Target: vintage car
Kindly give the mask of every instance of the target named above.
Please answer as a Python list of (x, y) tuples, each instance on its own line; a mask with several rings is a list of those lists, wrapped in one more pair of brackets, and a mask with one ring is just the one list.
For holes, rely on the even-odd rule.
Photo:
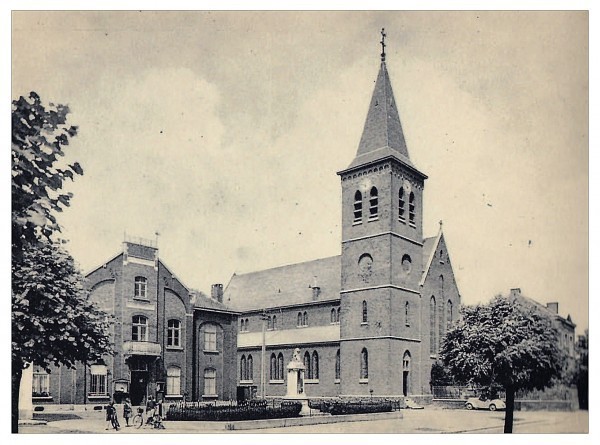
[(469, 410), (476, 409), (484, 409), (492, 411), (501, 410), (506, 408), (505, 402), (498, 398), (489, 399), (485, 397), (481, 396), (479, 397), (472, 397), (467, 399), (465, 403), (465, 408)]

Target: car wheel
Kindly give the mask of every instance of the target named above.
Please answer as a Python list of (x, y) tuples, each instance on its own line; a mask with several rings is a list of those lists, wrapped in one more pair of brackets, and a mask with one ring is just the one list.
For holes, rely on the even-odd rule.
[(495, 404), (490, 404), (489, 406), (489, 410), (492, 411), (496, 411), (497, 408)]
[(466, 409), (468, 410), (472, 410), (474, 408), (472, 404), (471, 403), (467, 403), (466, 405)]

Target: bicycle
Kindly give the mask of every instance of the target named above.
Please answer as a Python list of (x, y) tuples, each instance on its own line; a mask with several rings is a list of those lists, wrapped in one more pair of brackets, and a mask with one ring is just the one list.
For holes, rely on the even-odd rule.
[[(147, 420), (145, 424), (146, 426), (150, 425), (155, 429), (166, 429), (162, 422), (162, 417), (156, 412), (149, 418)], [(143, 417), (144, 409), (142, 408), (138, 408), (137, 413), (133, 419), (133, 426), (139, 430), (144, 424), (144, 415)]]

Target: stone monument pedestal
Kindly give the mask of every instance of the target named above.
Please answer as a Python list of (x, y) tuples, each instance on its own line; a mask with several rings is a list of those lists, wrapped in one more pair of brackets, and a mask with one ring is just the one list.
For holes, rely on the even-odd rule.
[(310, 409), (308, 405), (308, 398), (305, 392), (304, 383), (305, 366), (300, 357), (300, 350), (297, 348), (294, 352), (292, 360), (287, 366), (287, 390), (284, 399), (285, 400), (300, 402), (302, 404), (302, 408), (299, 415), (305, 416), (310, 414)]

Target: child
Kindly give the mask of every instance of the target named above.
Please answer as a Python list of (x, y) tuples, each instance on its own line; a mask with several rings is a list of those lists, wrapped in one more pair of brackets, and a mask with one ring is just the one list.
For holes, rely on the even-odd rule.
[(129, 398), (126, 398), (124, 402), (123, 411), (123, 416), (126, 422), (126, 427), (129, 427), (129, 420), (131, 416), (132, 412), (132, 410), (131, 403)]

